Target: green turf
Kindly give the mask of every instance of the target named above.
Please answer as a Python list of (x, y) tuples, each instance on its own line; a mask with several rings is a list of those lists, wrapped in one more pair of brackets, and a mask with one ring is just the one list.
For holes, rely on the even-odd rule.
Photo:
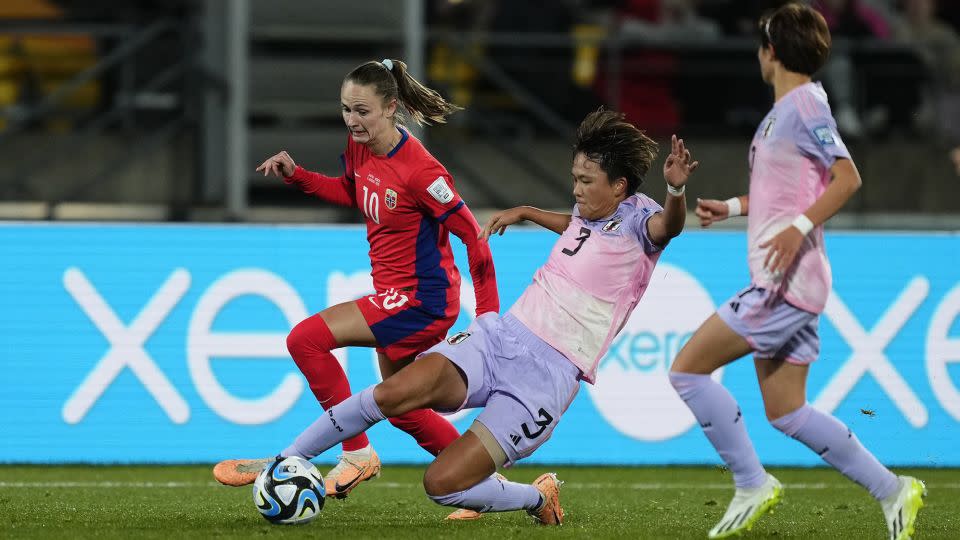
[[(552, 467), (565, 482), (561, 499), (568, 518), (561, 529), (537, 527), (521, 512), (488, 515), (478, 522), (452, 523), (441, 520), (449, 511), (434, 504), (424, 496), (420, 483), (422, 467), (388, 467), (379, 481), (365, 483), (348, 501), (329, 501), (318, 519), (305, 526), (273, 526), (264, 521), (254, 509), (250, 488), (228, 488), (214, 483), (206, 466), (172, 467), (0, 466), (0, 538), (208, 538), (306, 536), (317, 538), (544, 538), (705, 538), (706, 532), (720, 517), (732, 492), (729, 475), (716, 468), (591, 468)], [(885, 538), (886, 531), (879, 505), (863, 490), (829, 469), (772, 469), (785, 485), (785, 500), (772, 514), (761, 519), (748, 538)], [(960, 470), (927, 469), (897, 471), (926, 480), (929, 493), (918, 523), (916, 539), (960, 539)], [(518, 468), (508, 472), (510, 479), (527, 482), (548, 468)]]

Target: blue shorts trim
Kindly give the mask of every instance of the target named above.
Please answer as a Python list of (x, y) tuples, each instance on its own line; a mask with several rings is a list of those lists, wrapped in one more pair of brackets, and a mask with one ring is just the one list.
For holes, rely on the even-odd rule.
[(423, 330), (440, 319), (415, 307), (412, 307), (369, 326), (381, 347), (389, 346)]

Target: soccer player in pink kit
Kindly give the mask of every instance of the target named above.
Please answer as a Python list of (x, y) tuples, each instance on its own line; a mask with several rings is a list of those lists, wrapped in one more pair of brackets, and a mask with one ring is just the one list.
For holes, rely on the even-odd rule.
[(509, 482), (494, 471), (528, 456), (548, 439), (580, 387), (580, 379), (593, 383), (598, 363), (642, 296), (664, 246), (682, 231), (686, 215), (684, 187), (690, 174), (697, 166), (683, 142), (675, 137), (663, 170), (669, 192), (664, 208), (636, 190), (656, 156), (656, 144), (616, 112), (600, 111), (589, 114), (578, 129), (572, 169), (573, 190), (577, 203), (571, 215), (520, 207), (495, 214), (481, 232), (483, 238), (524, 220), (532, 221), (561, 235), (547, 261), (509, 312), (501, 317), (491, 312), (480, 316), (466, 330), (443, 341), (385, 381), (331, 407), (279, 455), (310, 458), (387, 418), (424, 407), (445, 411), (485, 407), (471, 427), (438, 455), (423, 477), (427, 495), (439, 504), (486, 512), (525, 509), (542, 524), (560, 524), (563, 519), (557, 476), (548, 472), (529, 485)]
[(698, 200), (697, 214), (703, 226), (737, 215), (748, 215), (748, 260), (752, 284), (731, 298), (695, 332), (676, 357), (669, 376), (674, 387), (692, 411), (706, 435), (733, 474), (737, 492), (720, 522), (708, 533), (711, 539), (741, 534), (781, 500), (782, 485), (763, 468), (747, 434), (738, 404), (725, 388), (711, 379), (710, 373), (752, 351), (767, 419), (779, 430), (805, 444), (843, 474), (867, 489), (881, 504), (892, 539), (909, 538), (925, 492), (923, 483), (911, 477), (897, 476), (882, 465), (837, 418), (812, 408), (806, 401), (807, 370), (819, 353), (818, 321), (831, 289), (831, 273), (824, 246), (823, 223), (840, 209), (862, 183), (858, 172), (837, 132), (824, 89), (810, 78), (828, 58), (831, 38), (823, 17), (809, 7), (791, 3), (760, 19), (761, 43), (758, 54), (763, 80), (773, 86), (776, 102), (757, 130), (749, 152), (750, 194), (725, 200)]

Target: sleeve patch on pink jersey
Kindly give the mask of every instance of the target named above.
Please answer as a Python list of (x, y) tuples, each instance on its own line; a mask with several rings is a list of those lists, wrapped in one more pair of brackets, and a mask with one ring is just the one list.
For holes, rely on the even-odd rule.
[(836, 139), (832, 129), (828, 126), (821, 126), (814, 129), (813, 132), (817, 140), (821, 146), (836, 145)]

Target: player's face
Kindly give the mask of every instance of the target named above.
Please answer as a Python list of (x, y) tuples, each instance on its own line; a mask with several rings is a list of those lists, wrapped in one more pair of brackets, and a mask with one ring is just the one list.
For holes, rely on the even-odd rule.
[(574, 158), (571, 172), (573, 179), (573, 191), (580, 213), (584, 218), (594, 220), (603, 218), (613, 213), (619, 204), (625, 198), (626, 180), (621, 178), (611, 183), (606, 172), (602, 170), (598, 163), (587, 158), (586, 154), (578, 153)]
[(758, 60), (762, 77), (765, 83), (772, 84), (774, 76), (774, 65), (775, 59), (772, 46), (765, 47), (761, 46), (758, 50)]
[(396, 110), (396, 99), (385, 106), (383, 102), (383, 97), (377, 94), (373, 85), (359, 85), (352, 81), (347, 81), (342, 86), (341, 95), (342, 113), (345, 124), (355, 142), (360, 144), (369, 145), (375, 142), (392, 137), (395, 133), (394, 117)]

